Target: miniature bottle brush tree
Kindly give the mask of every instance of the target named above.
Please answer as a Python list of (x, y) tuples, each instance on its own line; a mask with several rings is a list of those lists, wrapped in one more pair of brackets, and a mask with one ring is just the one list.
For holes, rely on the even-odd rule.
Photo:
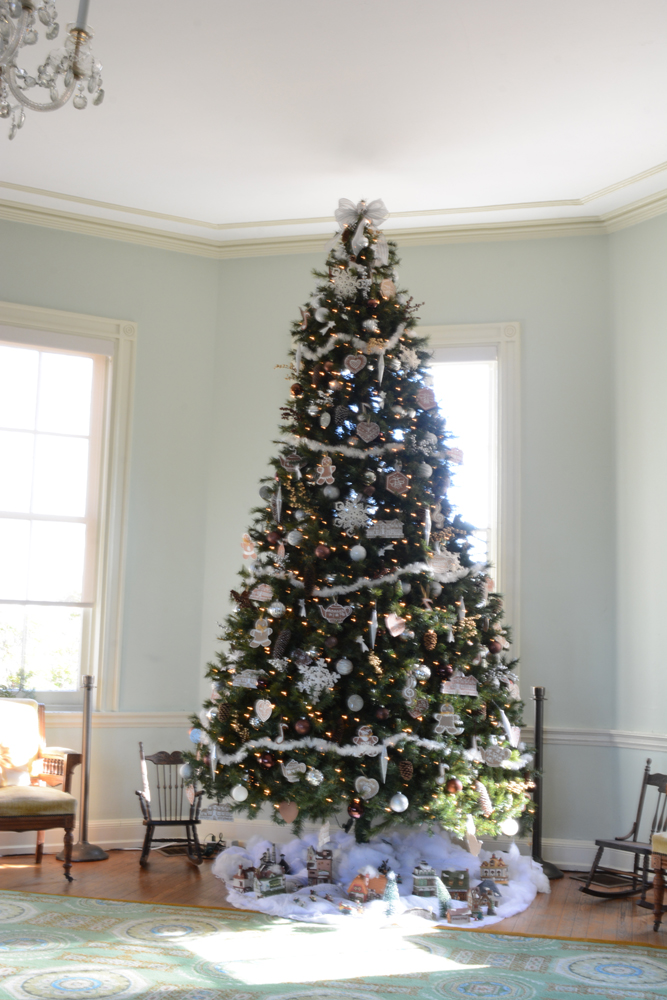
[(271, 476), (263, 480), (251, 527), (243, 537), (244, 567), (222, 638), (227, 646), (208, 669), (213, 694), (190, 737), (199, 745), (190, 759), (191, 770), (211, 798), (231, 797), (234, 808), (255, 817), (267, 802), (277, 822), (291, 821), (297, 835), (304, 819), (320, 821), (341, 813), (361, 842), (392, 824), (438, 824), (462, 837), (472, 826), (490, 836), (531, 810), (529, 758), (519, 747), (520, 701), (500, 595), (491, 592), (487, 566), (471, 563), (470, 528), (447, 502), (451, 466), (462, 458), (450, 445), (431, 385), (428, 342), (418, 334), (415, 303), (398, 286), (396, 247), (378, 229), (388, 214), (381, 201), (355, 205), (342, 199), (336, 215), (341, 230), (317, 279), (317, 288), (293, 326), (289, 370), (290, 400), (284, 405)]

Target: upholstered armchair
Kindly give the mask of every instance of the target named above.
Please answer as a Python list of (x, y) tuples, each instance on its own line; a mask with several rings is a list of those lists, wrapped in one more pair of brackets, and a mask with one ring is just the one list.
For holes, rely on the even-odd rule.
[(70, 881), (72, 837), (76, 816), (76, 799), (69, 793), (73, 771), (81, 761), (81, 755), (65, 748), (45, 747), (45, 707), (32, 699), (0, 698), (0, 831), (22, 832), (37, 831), (35, 860), (38, 865), (42, 859), (45, 829), (64, 828), (64, 863), (65, 877)]

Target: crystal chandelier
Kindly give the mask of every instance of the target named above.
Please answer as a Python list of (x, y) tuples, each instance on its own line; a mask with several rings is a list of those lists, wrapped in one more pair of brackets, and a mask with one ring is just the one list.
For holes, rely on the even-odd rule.
[[(54, 40), (59, 32), (58, 16), (54, 0), (0, 0), (0, 118), (10, 120), (9, 138), (13, 139), (25, 120), (24, 108), (34, 111), (52, 111), (63, 107), (74, 94), (72, 105), (81, 111), (88, 103), (86, 92), (92, 95), (92, 104), (99, 105), (104, 97), (101, 75), (102, 66), (95, 60), (90, 48), (94, 32), (87, 24), (89, 0), (80, 0), (76, 22), (67, 26), (67, 37), (62, 47), (51, 50), (34, 74), (19, 65), (19, 52), (38, 41), (38, 21), (45, 27), (46, 40)], [(33, 100), (28, 94), (41, 87), (48, 95), (48, 101)]]

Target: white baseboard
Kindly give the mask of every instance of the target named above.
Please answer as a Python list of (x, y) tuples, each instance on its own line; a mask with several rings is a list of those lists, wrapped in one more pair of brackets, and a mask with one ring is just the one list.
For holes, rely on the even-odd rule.
[[(267, 819), (247, 820), (239, 819), (232, 821), (203, 820), (198, 833), (202, 841), (207, 835), (222, 833), (229, 846), (234, 840), (244, 843), (256, 836), (278, 844), (287, 843), (292, 837), (291, 828), (278, 826)], [(143, 841), (144, 831), (140, 818), (96, 820), (89, 822), (88, 840), (106, 849), (139, 849)], [(584, 871), (590, 869), (595, 853), (594, 843), (582, 840), (566, 840), (545, 838), (543, 842), (543, 857), (563, 870)], [(34, 852), (35, 833), (0, 833), (0, 855), (29, 854)], [(607, 866), (629, 869), (633, 856), (621, 852), (608, 852), (603, 859)], [(62, 849), (62, 830), (49, 830), (45, 836), (45, 853), (56, 853)], [(484, 844), (485, 849), (507, 851), (511, 842), (506, 837), (497, 840), (487, 839)], [(517, 840), (522, 855), (530, 853), (531, 846), (529, 840)], [(305, 824), (305, 832), (314, 832), (319, 828), (316, 824)], [(173, 827), (174, 836), (181, 836), (181, 831)], [(76, 831), (75, 841), (79, 838)]]

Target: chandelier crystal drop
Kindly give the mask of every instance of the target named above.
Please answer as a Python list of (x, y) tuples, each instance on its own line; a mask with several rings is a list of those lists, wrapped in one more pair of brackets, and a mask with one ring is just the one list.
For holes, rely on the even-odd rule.
[[(104, 98), (101, 75), (102, 67), (95, 59), (91, 50), (93, 32), (87, 23), (89, 0), (80, 0), (76, 23), (67, 25), (67, 36), (62, 46), (51, 50), (34, 73), (23, 66), (23, 50), (37, 44), (39, 37), (38, 29), (43, 25), (46, 40), (53, 41), (61, 31), (54, 0), (0, 0), (0, 119), (7, 119), (10, 123), (9, 138), (13, 139), (25, 121), (25, 109), (33, 111), (52, 111), (61, 108), (73, 97), (72, 105), (82, 111), (88, 104), (89, 94), (94, 105), (100, 105)], [(45, 92), (46, 100), (32, 99)]]

